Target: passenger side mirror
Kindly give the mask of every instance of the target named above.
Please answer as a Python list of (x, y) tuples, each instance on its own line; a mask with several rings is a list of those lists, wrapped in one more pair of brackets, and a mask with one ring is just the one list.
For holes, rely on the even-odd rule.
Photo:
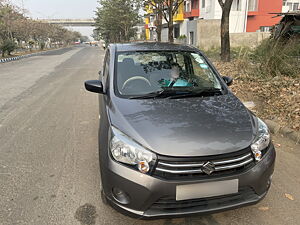
[(233, 78), (226, 76), (224, 76), (222, 77), (225, 82), (227, 85), (227, 86), (231, 86), (233, 83)]
[(85, 82), (85, 86), (86, 90), (92, 92), (101, 94), (105, 94), (103, 92), (103, 85), (101, 81), (97, 80), (89, 80)]

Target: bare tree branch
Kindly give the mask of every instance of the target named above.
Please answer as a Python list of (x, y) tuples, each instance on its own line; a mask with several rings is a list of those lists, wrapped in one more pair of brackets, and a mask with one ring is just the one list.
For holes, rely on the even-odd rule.
[(174, 7), (172, 11), (173, 15), (176, 13), (179, 8), (179, 6), (185, 1), (183, 0), (177, 0), (174, 5)]
[[(223, 0), (218, 0), (219, 3), (222, 9), (224, 8), (225, 2), (224, 4)], [(226, 1), (227, 0), (225, 0), (225, 1)]]

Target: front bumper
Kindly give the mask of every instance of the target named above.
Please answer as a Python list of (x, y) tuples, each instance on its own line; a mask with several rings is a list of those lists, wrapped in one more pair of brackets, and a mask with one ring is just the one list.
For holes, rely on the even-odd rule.
[[(275, 164), (276, 152), (272, 144), (262, 160), (253, 167), (246, 171), (237, 175), (206, 179), (189, 181), (173, 181), (164, 180), (147, 175), (126, 167), (118, 163), (111, 159), (107, 160), (107, 165), (101, 166), (102, 182), (104, 192), (111, 206), (122, 212), (134, 217), (145, 218), (156, 218), (172, 216), (181, 216), (185, 215), (213, 213), (236, 208), (248, 205), (255, 204), (264, 198), (269, 189)], [(181, 201), (175, 201), (176, 185), (191, 184), (206, 182), (228, 180), (239, 179), (239, 193), (231, 195), (210, 198)], [(128, 204), (124, 205), (116, 201), (112, 193), (112, 188), (118, 188), (125, 192), (129, 197), (130, 201)], [(172, 204), (172, 207), (163, 207)]]

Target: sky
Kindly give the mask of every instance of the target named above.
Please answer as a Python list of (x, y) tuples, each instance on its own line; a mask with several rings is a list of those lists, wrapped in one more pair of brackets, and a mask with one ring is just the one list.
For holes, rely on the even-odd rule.
[[(97, 0), (9, 0), (14, 4), (20, 7), (24, 6), (24, 8), (27, 12), (26, 15), (34, 19), (90, 19), (95, 17), (95, 12), (96, 8), (99, 4)], [(84, 36), (89, 36), (89, 38), (92, 33), (93, 29), (92, 27), (74, 27), (70, 29), (81, 32)]]

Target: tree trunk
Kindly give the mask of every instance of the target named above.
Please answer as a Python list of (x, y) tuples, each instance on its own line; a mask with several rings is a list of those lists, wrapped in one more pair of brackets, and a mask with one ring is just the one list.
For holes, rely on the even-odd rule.
[(157, 26), (156, 24), (157, 28), (156, 30), (157, 36), (157, 41), (160, 42), (162, 41), (162, 36), (161, 38), (162, 34), (162, 17), (163, 17), (162, 13), (161, 9), (162, 10), (160, 7), (158, 11), (157, 22)]
[(172, 14), (173, 8), (173, 0), (169, 0), (170, 8), (169, 6), (168, 13), (169, 17), (168, 28), (168, 36), (169, 42), (173, 43), (174, 41), (174, 31), (173, 16), (173, 12)]
[(230, 60), (230, 42), (229, 25), (229, 15), (225, 15), (223, 12), (221, 23), (221, 60), (227, 62), (231, 61)]
[(232, 4), (233, 0), (225, 0), (225, 4), (224, 2), (222, 6), (221, 4), (222, 10), (221, 29), (221, 60), (225, 62), (229, 62), (230, 60), (230, 43), (229, 24), (229, 18)]

